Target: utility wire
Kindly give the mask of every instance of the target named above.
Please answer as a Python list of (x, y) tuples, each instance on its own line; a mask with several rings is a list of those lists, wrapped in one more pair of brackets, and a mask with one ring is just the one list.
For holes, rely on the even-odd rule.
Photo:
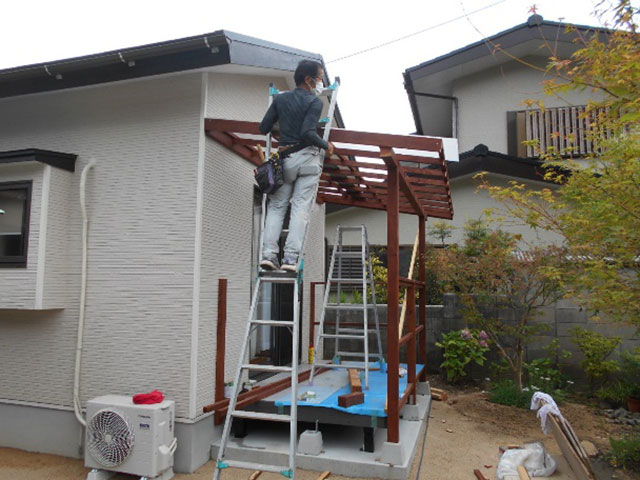
[(501, 0), (472, 11), (463, 13), (464, 14), (418, 31), (392, 40), (382, 43), (366, 49), (361, 50), (333, 60), (326, 62), (326, 64), (340, 61), (349, 58), (381, 48), (429, 31), (459, 20), (488, 9), (500, 4), (504, 3), (509, 0)]

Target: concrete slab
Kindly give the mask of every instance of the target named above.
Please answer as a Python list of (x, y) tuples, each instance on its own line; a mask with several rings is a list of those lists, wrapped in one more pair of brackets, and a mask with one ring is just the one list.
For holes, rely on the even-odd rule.
[[(330, 471), (334, 474), (355, 477), (363, 477), (402, 480), (408, 479), (417, 447), (427, 425), (427, 419), (431, 404), (431, 397), (418, 395), (417, 405), (421, 421), (400, 420), (400, 441), (404, 454), (401, 464), (393, 465), (384, 462), (382, 448), (386, 440), (387, 430), (383, 428), (376, 429), (374, 435), (375, 451), (370, 453), (363, 451), (363, 435), (362, 428), (320, 424), (319, 429), (322, 433), (323, 449), (319, 455), (309, 455), (298, 452), (296, 459), (297, 467), (315, 471)], [(286, 466), (288, 462), (289, 434), (288, 425), (262, 422), (252, 422), (246, 437), (239, 439), (230, 437), (226, 458), (266, 464)], [(213, 442), (211, 450), (211, 458), (216, 459), (220, 440)]]

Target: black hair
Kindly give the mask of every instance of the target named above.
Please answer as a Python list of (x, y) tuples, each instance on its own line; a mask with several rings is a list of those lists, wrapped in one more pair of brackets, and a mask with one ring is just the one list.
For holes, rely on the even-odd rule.
[(303, 84), (307, 76), (316, 77), (320, 71), (323, 67), (319, 62), (308, 60), (302, 60), (298, 65), (295, 71), (294, 76), (294, 80), (297, 86)]

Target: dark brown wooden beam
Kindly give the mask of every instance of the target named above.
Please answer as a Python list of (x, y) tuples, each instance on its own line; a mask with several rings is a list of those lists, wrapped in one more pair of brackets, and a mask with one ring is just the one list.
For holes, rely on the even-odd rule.
[(329, 140), (335, 142), (374, 146), (392, 148), (392, 147), (426, 151), (437, 152), (442, 149), (442, 143), (441, 139), (414, 135), (400, 135), (362, 132), (337, 128), (332, 128), (330, 133)]
[(399, 351), (398, 333), (399, 321), (399, 302), (394, 300), (394, 296), (398, 295), (399, 291), (399, 197), (400, 184), (398, 168), (394, 161), (387, 162), (388, 172), (387, 223), (387, 254), (388, 276), (387, 288), (388, 294), (387, 321), (388, 361), (387, 388), (388, 409), (387, 434), (387, 441), (393, 443), (399, 443)]
[[(226, 338), (227, 306), (227, 286), (228, 282), (226, 278), (220, 278), (218, 284), (218, 306), (217, 310), (218, 316), (217, 320), (216, 341), (216, 362), (215, 369), (216, 373), (215, 382), (215, 401), (217, 402), (224, 399), (225, 380), (224, 382), (225, 368)], [(213, 422), (217, 425), (221, 424), (225, 417), (216, 411)]]

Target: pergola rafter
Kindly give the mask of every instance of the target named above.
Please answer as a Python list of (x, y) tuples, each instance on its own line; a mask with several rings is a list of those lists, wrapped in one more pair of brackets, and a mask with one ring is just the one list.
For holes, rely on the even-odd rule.
[[(336, 146), (333, 155), (325, 159), (319, 182), (317, 198), (319, 202), (387, 211), (387, 242), (388, 292), (399, 292), (401, 286), (407, 289), (409, 318), (406, 325), (407, 333), (402, 335), (398, 302), (389, 302), (387, 306), (387, 336), (388, 340), (387, 361), (387, 397), (388, 403), (387, 442), (399, 443), (399, 412), (405, 403), (415, 399), (418, 380), (426, 380), (424, 369), (418, 379), (416, 372), (417, 348), (426, 367), (427, 324), (426, 311), (426, 243), (425, 224), (428, 217), (451, 219), (453, 214), (449, 177), (441, 139), (421, 136), (394, 135), (364, 132), (333, 128), (328, 139)], [(254, 122), (213, 119), (205, 119), (205, 134), (255, 165), (260, 165), (259, 146), (266, 146), (265, 137), (259, 133), (259, 124)], [(419, 253), (419, 281), (401, 278), (399, 270), (399, 213), (418, 215)], [(404, 346), (408, 347), (408, 383), (403, 395), (399, 396), (399, 349)], [(415, 317), (416, 295), (420, 291), (418, 323)], [(276, 137), (271, 144), (277, 148), (278, 142)], [(363, 156), (367, 161), (356, 160)]]

